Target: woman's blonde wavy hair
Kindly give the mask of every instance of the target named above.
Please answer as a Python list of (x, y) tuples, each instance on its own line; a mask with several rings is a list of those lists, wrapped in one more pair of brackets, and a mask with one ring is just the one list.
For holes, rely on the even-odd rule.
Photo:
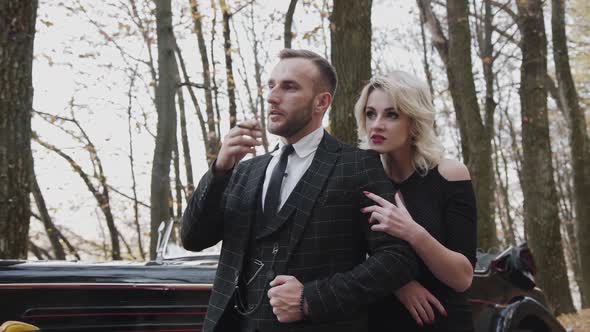
[[(408, 73), (401, 71), (394, 71), (385, 76), (378, 76), (371, 79), (363, 88), (354, 110), (358, 131), (358, 136), (360, 140), (359, 147), (364, 149), (368, 148), (365, 110), (368, 97), (373, 90), (378, 89), (389, 94), (393, 103), (399, 111), (409, 116), (411, 120), (410, 136), (412, 141), (413, 153), (412, 164), (415, 170), (424, 175), (439, 163), (444, 154), (444, 149), (434, 130), (434, 110), (431, 93), (426, 83)], [(389, 173), (390, 157), (386, 154), (381, 155), (385, 170)]]

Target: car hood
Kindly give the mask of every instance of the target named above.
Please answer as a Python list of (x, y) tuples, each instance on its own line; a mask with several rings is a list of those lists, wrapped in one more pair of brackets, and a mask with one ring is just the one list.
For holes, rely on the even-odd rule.
[(106, 284), (117, 283), (146, 284), (209, 284), (213, 282), (217, 265), (217, 258), (212, 256), (204, 256), (185, 260), (181, 259), (167, 260), (160, 262), (149, 262), (145, 263), (120, 261), (95, 263), (89, 262), (47, 261), (0, 261), (0, 284), (55, 283), (102, 283)]

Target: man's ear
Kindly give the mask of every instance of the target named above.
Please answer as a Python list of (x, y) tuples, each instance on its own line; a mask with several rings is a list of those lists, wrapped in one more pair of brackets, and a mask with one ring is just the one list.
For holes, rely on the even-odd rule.
[(332, 95), (328, 92), (321, 92), (316, 96), (315, 105), (315, 110), (320, 112), (323, 113), (328, 109), (332, 102)]

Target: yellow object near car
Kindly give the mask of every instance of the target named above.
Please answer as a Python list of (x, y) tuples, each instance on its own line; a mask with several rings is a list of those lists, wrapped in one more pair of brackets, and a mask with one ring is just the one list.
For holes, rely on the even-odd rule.
[(18, 332), (35, 331), (39, 331), (39, 328), (33, 325), (28, 324), (23, 322), (15, 321), (5, 321), (0, 327), (0, 332)]

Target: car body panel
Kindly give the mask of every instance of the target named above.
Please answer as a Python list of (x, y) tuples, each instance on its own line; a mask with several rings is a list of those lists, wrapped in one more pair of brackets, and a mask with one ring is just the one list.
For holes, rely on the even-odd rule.
[[(160, 227), (159, 231), (166, 239), (159, 242), (157, 259), (147, 263), (125, 262), (88, 263), (55, 261), (37, 262), (0, 260), (0, 321), (17, 320), (36, 325), (43, 331), (127, 331), (200, 332), (203, 324), (219, 258), (217, 254), (202, 254), (188, 257), (164, 258), (172, 223), (165, 227)], [(498, 254), (479, 253), (472, 285), (468, 292), (468, 297), (471, 304), (476, 332), (509, 332), (523, 330), (546, 332), (566, 332), (551, 313), (542, 291), (535, 287), (533, 276), (535, 268), (526, 243)]]

